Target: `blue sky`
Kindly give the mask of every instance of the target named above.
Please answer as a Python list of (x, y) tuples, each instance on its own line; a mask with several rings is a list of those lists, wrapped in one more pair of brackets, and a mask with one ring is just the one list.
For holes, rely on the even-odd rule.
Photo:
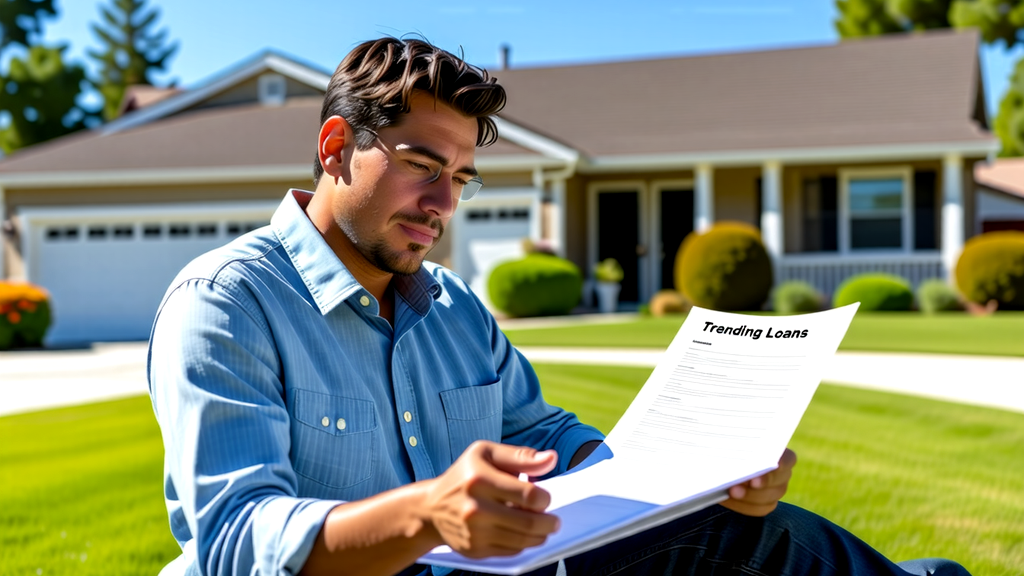
[[(468, 61), (489, 68), (497, 63), (500, 44), (510, 44), (512, 66), (529, 66), (755, 50), (834, 43), (838, 39), (832, 23), (836, 13), (833, 0), (742, 0), (610, 1), (498, 0), (494, 1), (438, 0), (431, 2), (353, 0), (149, 0), (162, 11), (158, 22), (180, 46), (170, 64), (170, 73), (158, 78), (190, 87), (266, 48), (274, 48), (331, 71), (350, 48), (360, 41), (386, 34), (420, 33), (434, 43), (451, 51), (463, 50)], [(46, 26), (46, 40), (70, 42), (72, 58), (86, 62), (85, 49), (98, 46), (89, 24), (99, 20), (99, 5), (109, 3), (92, 0), (57, 0), (60, 17)], [(989, 112), (994, 112), (1015, 63), (1024, 49), (1006, 50), (999, 46), (983, 48), (982, 61)]]

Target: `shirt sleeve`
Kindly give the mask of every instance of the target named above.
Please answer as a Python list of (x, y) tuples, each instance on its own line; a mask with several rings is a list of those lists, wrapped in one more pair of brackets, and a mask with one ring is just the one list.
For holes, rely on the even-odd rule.
[(280, 363), (265, 317), (244, 289), (232, 285), (230, 290), (212, 281), (192, 279), (172, 290), (160, 308), (151, 338), (148, 373), (151, 396), (165, 446), (165, 490), (172, 528), (188, 562), (204, 574), (247, 574), (296, 575), (305, 563), (328, 512), (342, 502), (297, 497), (297, 480), (289, 458), (290, 443), (289, 416), (285, 405)]
[(549, 476), (564, 473), (577, 450), (589, 441), (603, 441), (604, 435), (595, 428), (580, 422), (574, 413), (547, 404), (543, 398), (538, 378), (531, 364), (507, 339), (493, 318), (488, 314), (491, 323), (492, 347), (498, 373), (503, 383), (504, 401), (503, 443), (533, 447), (539, 450), (555, 449), (558, 454), (558, 464)]

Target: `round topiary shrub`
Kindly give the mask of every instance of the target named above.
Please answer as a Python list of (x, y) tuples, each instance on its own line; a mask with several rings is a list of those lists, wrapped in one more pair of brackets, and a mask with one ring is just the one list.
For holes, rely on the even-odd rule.
[(684, 239), (675, 261), (675, 276), (676, 286), (693, 304), (701, 307), (724, 311), (759, 310), (767, 299), (773, 283), (773, 276), (771, 260), (761, 241), (760, 233), (752, 226), (737, 222), (720, 222), (703, 232), (693, 232)]
[(579, 302), (582, 286), (582, 276), (579, 270), (572, 262), (555, 256), (535, 252), (522, 259), (502, 263), (494, 268), (488, 280), (488, 296), (496, 308), (513, 317), (560, 315), (569, 313)]
[(773, 310), (779, 313), (789, 314), (815, 312), (821, 310), (823, 298), (819, 291), (807, 282), (799, 281), (787, 281), (776, 287), (772, 295)]
[(945, 311), (954, 311), (962, 309), (956, 290), (945, 281), (937, 278), (933, 278), (924, 281), (920, 284), (916, 292), (918, 306), (921, 311), (927, 314)]
[(850, 277), (839, 286), (833, 297), (833, 307), (840, 307), (860, 301), (859, 311), (909, 311), (913, 302), (913, 293), (909, 284), (905, 279), (894, 275), (879, 273), (867, 273)]
[(51, 323), (49, 296), (45, 290), (32, 284), (0, 281), (0, 349), (8, 349), (14, 347), (37, 347), (42, 346), (44, 336)]
[(960, 292), (968, 301), (984, 305), (991, 300), (997, 300), (999, 309), (1024, 309), (1024, 232), (1014, 231), (1001, 231), (982, 234), (967, 241), (957, 264), (955, 275)]

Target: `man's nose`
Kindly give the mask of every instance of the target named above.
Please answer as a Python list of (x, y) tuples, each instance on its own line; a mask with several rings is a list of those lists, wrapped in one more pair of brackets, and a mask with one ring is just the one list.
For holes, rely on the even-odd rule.
[(450, 176), (442, 175), (434, 181), (428, 184), (426, 192), (421, 199), (421, 209), (425, 212), (433, 213), (442, 218), (447, 218), (451, 216), (457, 204), (457, 200), (453, 192), (453, 184)]

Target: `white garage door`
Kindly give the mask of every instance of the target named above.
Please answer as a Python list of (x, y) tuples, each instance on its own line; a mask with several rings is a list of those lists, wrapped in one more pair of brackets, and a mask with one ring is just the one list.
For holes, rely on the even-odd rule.
[(522, 257), (524, 253), (523, 244), (524, 239), (537, 240), (540, 236), (540, 192), (534, 189), (511, 189), (498, 192), (488, 192), (474, 198), (459, 207), (453, 242), (454, 246), (453, 263), (456, 272), (468, 282), (475, 293), (487, 304), (486, 283), (492, 268), (501, 262)]
[(171, 206), (121, 207), (99, 210), (92, 207), (78, 210), (27, 209), (22, 211), (29, 243), (26, 255), (28, 279), (50, 291), (54, 319), (46, 340), (48, 344), (97, 341), (147, 339), (160, 301), (170, 283), (181, 268), (198, 255), (224, 244), (243, 233), (268, 223), (276, 203), (246, 204), (206, 206)]

